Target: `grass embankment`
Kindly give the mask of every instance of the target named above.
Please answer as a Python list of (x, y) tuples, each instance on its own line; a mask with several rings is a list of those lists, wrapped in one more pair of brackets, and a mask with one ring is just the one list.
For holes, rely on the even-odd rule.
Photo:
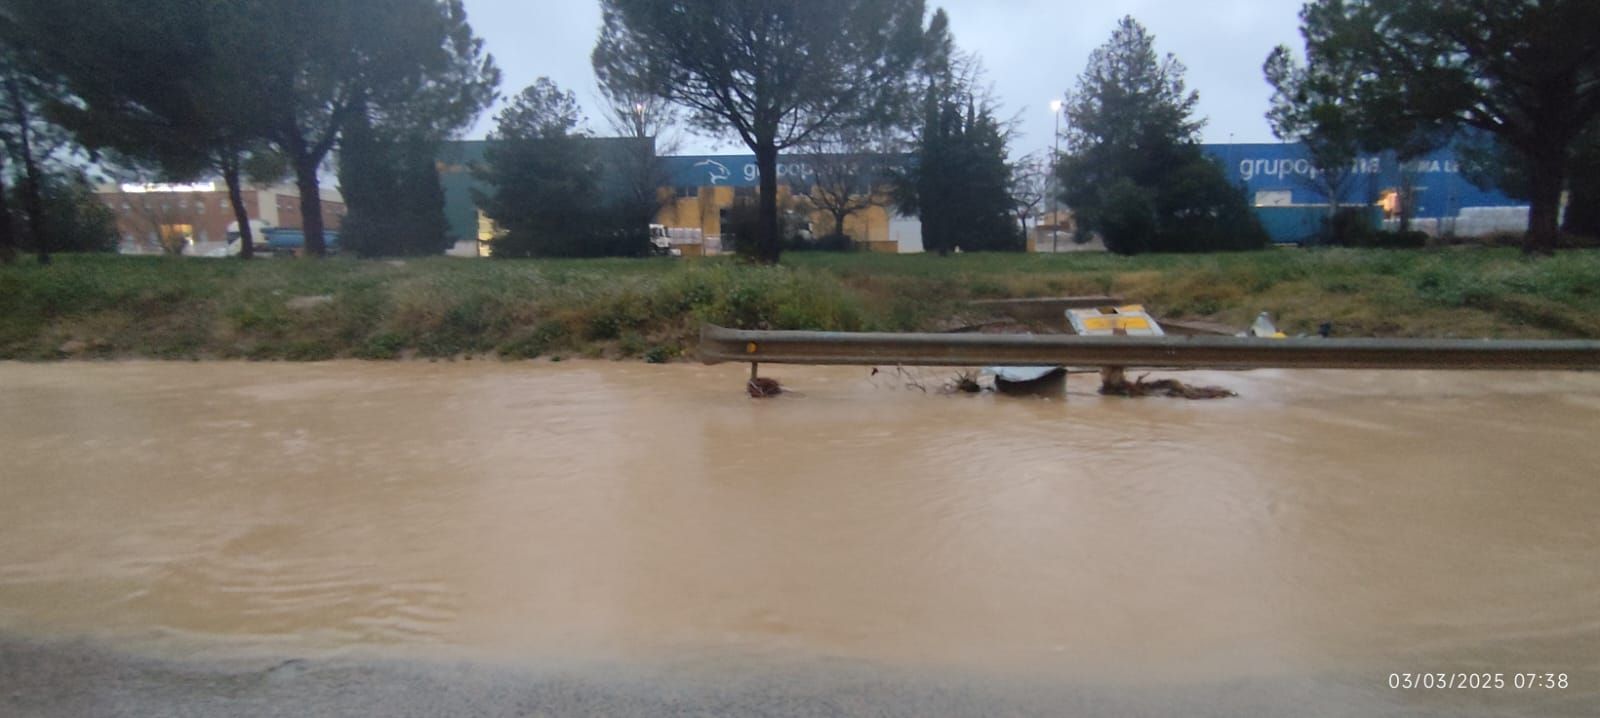
[(1013, 255), (909, 256), (854, 254), (791, 255), (777, 268), (748, 267), (722, 260), (475, 261), (442, 258), (401, 262), (170, 259), (154, 257), (64, 256), (51, 268), (24, 262), (0, 269), (0, 358), (121, 357), (290, 359), (442, 357), (488, 353), (513, 358), (568, 356), (674, 358), (690, 350), (700, 322), (780, 329), (911, 331), (944, 328), (972, 316), (961, 307), (966, 299), (1111, 293), (1144, 303), (1162, 317), (1208, 319), (1242, 327), (1260, 311), (1270, 311), (1289, 333), (1308, 332), (1329, 320), (1341, 336), (1462, 337), (1600, 337), (1600, 251), (1572, 251), (1552, 259), (1526, 260), (1514, 250), (1391, 251), (1373, 250), (1274, 251), (1206, 256)]

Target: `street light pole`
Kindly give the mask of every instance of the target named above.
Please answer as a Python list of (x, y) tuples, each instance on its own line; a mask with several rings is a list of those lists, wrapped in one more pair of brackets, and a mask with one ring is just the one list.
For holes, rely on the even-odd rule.
[(1060, 119), (1064, 103), (1061, 99), (1051, 100), (1050, 105), (1055, 123), (1054, 142), (1049, 185), (1052, 226), (1052, 253), (1058, 253), (1059, 219), (1059, 205), (1058, 194), (1056, 186), (1059, 168)]

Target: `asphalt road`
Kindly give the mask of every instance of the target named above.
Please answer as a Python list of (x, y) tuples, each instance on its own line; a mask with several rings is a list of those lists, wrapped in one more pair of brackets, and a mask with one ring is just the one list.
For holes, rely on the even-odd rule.
[[(1506, 706), (1420, 705), (1414, 701), (1328, 679), (1267, 680), (1193, 685), (1059, 685), (993, 676), (906, 671), (842, 662), (772, 665), (743, 664), (729, 670), (692, 666), (665, 667), (595, 666), (556, 669), (474, 663), (278, 659), (209, 663), (163, 660), (120, 653), (87, 643), (0, 638), (0, 715), (16, 718), (143, 716), (295, 716), (380, 716), (387, 718), (438, 716), (1117, 716), (1125, 718), (1144, 716), (1453, 716), (1502, 715)], [(1542, 704), (1526, 715), (1582, 714), (1578, 705)]]

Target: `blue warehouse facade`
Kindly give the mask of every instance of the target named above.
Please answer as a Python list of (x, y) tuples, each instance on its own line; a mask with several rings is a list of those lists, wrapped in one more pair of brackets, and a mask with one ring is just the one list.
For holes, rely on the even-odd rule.
[[(1496, 191), (1479, 188), (1464, 176), (1454, 150), (1447, 147), (1416, 160), (1400, 164), (1392, 153), (1365, 155), (1354, 160), (1346, 178), (1337, 189), (1337, 205), (1373, 207), (1374, 220), (1393, 225), (1400, 214), (1401, 188), (1410, 184), (1412, 226), (1429, 234), (1472, 236), (1526, 228), (1527, 204)], [(1282, 243), (1301, 243), (1315, 235), (1335, 198), (1300, 143), (1203, 144), (1203, 150), (1219, 164), (1230, 181), (1242, 188), (1275, 241)]]

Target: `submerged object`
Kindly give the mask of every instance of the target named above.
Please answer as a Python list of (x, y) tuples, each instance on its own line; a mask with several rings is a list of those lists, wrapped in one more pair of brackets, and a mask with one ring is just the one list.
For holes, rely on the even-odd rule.
[(1237, 397), (1237, 393), (1222, 387), (1190, 385), (1174, 379), (1162, 379), (1146, 381), (1148, 375), (1142, 376), (1132, 382), (1127, 381), (1123, 368), (1108, 368), (1102, 372), (1102, 383), (1100, 394), (1110, 396), (1138, 397), (1159, 396), (1196, 400), (1219, 399)]
[(1015, 395), (1045, 395), (1062, 393), (1065, 388), (1066, 368), (1059, 366), (1024, 366), (1022, 367), (988, 367), (985, 372), (993, 375), (995, 379), (995, 388), (998, 392)]

